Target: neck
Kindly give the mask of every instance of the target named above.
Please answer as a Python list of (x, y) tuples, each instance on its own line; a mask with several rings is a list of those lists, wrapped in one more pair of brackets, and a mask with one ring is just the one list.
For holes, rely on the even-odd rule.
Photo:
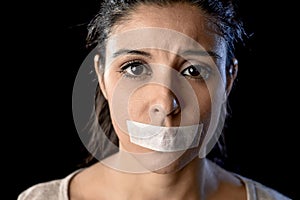
[[(178, 165), (178, 161), (180, 164), (180, 160), (175, 162), (174, 166), (171, 165), (163, 169), (159, 170), (155, 172), (139, 173), (133, 173), (123, 172), (109, 168), (105, 169), (109, 171), (107, 178), (114, 180), (114, 187), (126, 192), (126, 193), (130, 199), (165, 199), (166, 195), (170, 199), (203, 199), (203, 195), (205, 192), (207, 185), (207, 175), (209, 175), (206, 165), (206, 160), (196, 157), (191, 161), (183, 167), (178, 170), (174, 170)], [(112, 159), (115, 163), (130, 163), (126, 157), (126, 162), (124, 162), (124, 155), (122, 156), (119, 155), (113, 159)], [(109, 162), (104, 162), (105, 165)]]
[(199, 166), (201, 165), (201, 161), (199, 159), (195, 159), (190, 163), (184, 167), (180, 170), (173, 173), (163, 174), (154, 173), (154, 172), (146, 174), (138, 175), (136, 176), (137, 182), (134, 183), (141, 183), (140, 188), (143, 193), (147, 190), (147, 194), (156, 194), (157, 197), (161, 197), (163, 200), (166, 196), (172, 199), (186, 199), (189, 197), (193, 197), (193, 199), (199, 199), (200, 193), (199, 188), (201, 184), (197, 177), (202, 176), (203, 170), (199, 170)]

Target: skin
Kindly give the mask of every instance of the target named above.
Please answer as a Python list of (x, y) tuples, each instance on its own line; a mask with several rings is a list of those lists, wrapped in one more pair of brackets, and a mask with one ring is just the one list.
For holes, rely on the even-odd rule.
[[(139, 174), (126, 173), (118, 171), (104, 165), (100, 162), (78, 173), (72, 180), (70, 184), (70, 199), (134, 199), (169, 199), (246, 199), (246, 193), (244, 185), (239, 179), (205, 159), (194, 158), (196, 154), (197, 149), (189, 149), (181, 157), (168, 166), (154, 172)], [(225, 43), (220, 37), (209, 30), (207, 21), (199, 9), (187, 4), (175, 4), (170, 6), (160, 7), (149, 5), (139, 5), (128, 20), (115, 26), (113, 30), (113, 34), (124, 32), (138, 28), (155, 27), (171, 29), (184, 34), (198, 42), (206, 49), (219, 55), (219, 58), (211, 58), (219, 69), (226, 86), (226, 95), (228, 95), (237, 72), (237, 63), (231, 65), (234, 73), (226, 76), (225, 69), (226, 54)], [(144, 123), (152, 123), (153, 119), (148, 115), (152, 105), (160, 104), (167, 114), (156, 123), (161, 126), (178, 126), (183, 120), (184, 107), (175, 111), (172, 110), (172, 105), (175, 95), (166, 87), (153, 84), (138, 89), (130, 98), (128, 104), (128, 111), (131, 119)], [(103, 75), (99, 71), (99, 54), (95, 59), (95, 68), (98, 76), (101, 89), (112, 110), (113, 99), (118, 81), (125, 75), (117, 71), (124, 62), (139, 59), (152, 63), (157, 63), (172, 68), (180, 73), (190, 65), (184, 64), (180, 57), (175, 54), (161, 50), (153, 49), (142, 49), (152, 57), (140, 55), (121, 55), (112, 61), (110, 53), (106, 54), (106, 63), (112, 63), (110, 68)], [(201, 122), (205, 123), (211, 107), (211, 97), (205, 83), (188, 78), (189, 85), (195, 92), (201, 116)], [(152, 152), (150, 150), (131, 143), (127, 134), (119, 127), (112, 113), (112, 121), (117, 134), (120, 140), (120, 149), (137, 153)], [(170, 73), (161, 74), (166, 81), (170, 77)], [(182, 160), (193, 158), (182, 166)], [(178, 51), (177, 46), (173, 51)]]

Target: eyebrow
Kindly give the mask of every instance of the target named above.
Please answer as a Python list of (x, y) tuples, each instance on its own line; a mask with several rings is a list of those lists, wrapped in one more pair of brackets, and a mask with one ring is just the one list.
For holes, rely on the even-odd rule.
[(121, 55), (127, 54), (136, 55), (140, 55), (148, 57), (151, 57), (151, 54), (147, 52), (138, 50), (122, 49), (120, 50), (119, 50), (113, 54), (113, 58), (115, 58)]
[(221, 59), (222, 57), (215, 52), (213, 51), (197, 50), (186, 50), (188, 51), (184, 51), (184, 52), (180, 54), (184, 56), (190, 55), (203, 56), (209, 56), (213, 57), (217, 59)]
[[(196, 50), (187, 50), (180, 54), (183, 56), (191, 55), (202, 56), (209, 56), (213, 57), (217, 59), (221, 59), (222, 57), (215, 52), (214, 51)], [(114, 53), (113, 54), (113, 58), (115, 58), (121, 55), (127, 54), (136, 55), (140, 55), (148, 57), (151, 57), (151, 54), (147, 52), (139, 50), (121, 49)]]

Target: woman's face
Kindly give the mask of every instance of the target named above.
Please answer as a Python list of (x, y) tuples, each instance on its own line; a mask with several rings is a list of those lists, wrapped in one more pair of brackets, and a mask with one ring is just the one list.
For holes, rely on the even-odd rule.
[(105, 69), (104, 74), (99, 76), (101, 89), (108, 101), (113, 125), (120, 141), (120, 148), (130, 152), (139, 153), (153, 152), (154, 150), (131, 141), (128, 126), (131, 121), (161, 127), (176, 127), (191, 126), (197, 124), (203, 124), (203, 130), (208, 130), (212, 119), (216, 117), (212, 110), (217, 113), (220, 107), (214, 106), (221, 103), (224, 96), (226, 76), (225, 77), (226, 50), (225, 41), (215, 33), (212, 25), (198, 8), (187, 4), (177, 4), (163, 7), (151, 5), (140, 5), (128, 15), (126, 19), (113, 27), (111, 35), (108, 39), (106, 48)]

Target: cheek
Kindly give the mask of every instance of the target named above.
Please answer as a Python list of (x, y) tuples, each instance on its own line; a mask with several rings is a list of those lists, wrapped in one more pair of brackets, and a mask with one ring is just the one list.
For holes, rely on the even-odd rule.
[(142, 89), (137, 91), (131, 94), (130, 97), (128, 101), (128, 113), (129, 117), (131, 120), (140, 122), (145, 123), (151, 123), (151, 120), (149, 114), (149, 109), (151, 102), (152, 101), (148, 98), (146, 98), (155, 95), (150, 93), (154, 90), (152, 90), (145, 88)]
[(203, 123), (208, 121), (210, 117), (211, 109), (211, 100), (208, 93), (207, 97), (202, 94), (201, 96), (198, 96), (200, 115), (200, 121)]
[(107, 95), (107, 98), (108, 102), (111, 102), (114, 94), (115, 89), (118, 83), (118, 78), (117, 74), (113, 75), (107, 71), (104, 75), (104, 88)]
[(211, 109), (212, 104), (211, 99), (212, 98), (210, 93), (208, 89), (205, 85), (199, 84), (195, 84), (191, 83), (191, 85), (196, 95), (198, 103), (198, 105), (200, 113), (200, 122), (203, 123), (208, 122), (210, 117)]
[(125, 150), (129, 152), (140, 153), (146, 153), (153, 152), (152, 150), (148, 149), (132, 143), (128, 134), (129, 133), (127, 133), (120, 129), (120, 127), (116, 121), (112, 117), (112, 123), (119, 140), (119, 142), (120, 148)]

